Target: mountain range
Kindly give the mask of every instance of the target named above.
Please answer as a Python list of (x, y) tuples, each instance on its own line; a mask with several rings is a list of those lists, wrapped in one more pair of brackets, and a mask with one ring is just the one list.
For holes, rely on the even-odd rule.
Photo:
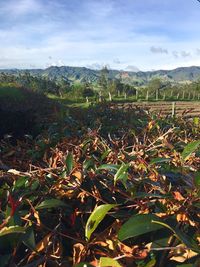
[[(175, 83), (186, 82), (191, 82), (200, 79), (200, 66), (192, 66), (190, 67), (182, 67), (171, 70), (142, 71), (135, 72), (119, 70), (109, 70), (108, 75), (107, 73), (109, 79), (117, 79), (121, 78), (122, 82), (131, 84), (137, 86), (144, 85), (150, 81), (150, 80), (155, 78), (159, 78), (164, 81)], [(60, 67), (56, 66), (52, 66), (45, 69), (0, 69), (0, 73), (4, 72), (4, 73), (8, 74), (17, 75), (23, 74), (27, 72), (34, 76), (39, 76), (57, 80), (64, 79), (69, 80), (70, 83), (77, 82), (83, 82), (88, 81), (94, 83), (98, 81), (101, 74), (101, 70), (95, 70), (84, 67), (80, 67), (62, 66)]]

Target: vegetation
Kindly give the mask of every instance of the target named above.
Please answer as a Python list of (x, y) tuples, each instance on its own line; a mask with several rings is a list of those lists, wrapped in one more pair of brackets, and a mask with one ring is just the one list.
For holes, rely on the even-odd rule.
[[(142, 71), (135, 72), (127, 71), (109, 70), (109, 73), (107, 75), (110, 80), (122, 78), (123, 83), (128, 83), (134, 86), (142, 86), (147, 84), (151, 80), (155, 78), (159, 78), (164, 81), (169, 81), (173, 83), (183, 82), (190, 82), (199, 80), (200, 71), (200, 67), (194, 66), (192, 67), (185, 67), (179, 68), (172, 70), (163, 70), (142, 72)], [(31, 76), (47, 78), (51, 80), (60, 80), (63, 78), (68, 79), (70, 83), (75, 83), (73, 82), (82, 83), (88, 81), (92, 83), (98, 83), (100, 77), (103, 70), (93, 70), (83, 67), (68, 67), (70, 66), (54, 67), (53, 66), (46, 69), (19, 70), (15, 69), (7, 70), (0, 70), (1, 73), (17, 76), (22, 75), (29, 73)]]
[[(156, 100), (200, 100), (200, 86), (197, 67), (185, 68), (170, 71), (171, 76), (167, 74), (167, 71), (163, 71), (140, 73), (125, 73), (117, 71), (109, 70), (105, 67), (100, 71), (95, 71), (84, 68), (60, 67), (52, 67), (45, 70), (31, 70), (27, 71), (13, 70), (2, 72), (0, 74), (0, 83), (11, 83), (18, 87), (24, 87), (41, 94), (52, 94), (71, 101), (85, 101), (92, 102), (103, 101), (106, 99), (115, 101), (129, 98), (134, 101), (143, 100), (151, 101)], [(177, 72), (182, 74), (179, 79), (174, 76)], [(139, 77), (143, 79), (142, 81), (138, 82)], [(190, 78), (186, 77), (190, 71)], [(95, 79), (90, 76), (95, 74)], [(135, 81), (134, 75), (138, 76)]]
[(85, 266), (151, 266), (166, 267), (185, 266), (199, 266), (199, 219), (200, 176), (198, 171), (199, 167), (200, 123), (198, 117), (191, 121), (180, 118), (168, 118), (151, 114), (144, 110), (129, 107), (124, 110), (113, 108), (106, 104), (102, 104), (86, 109), (74, 108), (65, 112), (60, 113), (60, 117), (35, 139), (27, 139), (19, 141), (14, 145), (4, 139), (1, 142), (1, 180), (0, 199), (1, 203), (0, 218), (0, 266)]
[[(40, 71), (0, 74), (0, 117), (1, 121), (0, 142), (0, 266), (5, 267), (17, 266), (21, 267), (42, 266), (86, 266), (185, 267), (200, 266), (199, 258), (200, 186), (199, 161), (200, 149), (200, 122), (198, 116), (191, 119), (184, 118), (186, 113), (179, 108), (176, 116), (169, 116), (164, 106), (164, 112), (156, 112), (157, 108), (153, 102), (153, 113), (139, 103), (141, 101), (170, 100), (199, 100), (200, 86), (198, 81), (194, 81), (189, 84), (171, 82), (158, 76), (149, 78), (140, 86), (117, 72), (103, 68), (93, 80), (88, 80), (89, 70), (83, 69), (87, 74), (82, 80), (82, 74), (72, 81), (68, 77), (59, 75), (65, 68), (48, 68), (49, 75), (39, 75)], [(83, 68), (74, 69), (68, 68), (72, 76)], [(137, 105), (125, 104), (118, 103), (129, 101), (138, 101)]]
[(38, 135), (44, 127), (45, 121), (51, 121), (52, 114), (53, 110), (59, 110), (59, 105), (52, 100), (51, 101), (43, 94), (26, 89), (15, 83), (4, 83), (0, 85), (0, 119), (1, 123), (0, 132), (0, 138), (7, 134), (12, 135), (16, 138), (22, 137), (26, 134), (30, 134), (34, 136)]

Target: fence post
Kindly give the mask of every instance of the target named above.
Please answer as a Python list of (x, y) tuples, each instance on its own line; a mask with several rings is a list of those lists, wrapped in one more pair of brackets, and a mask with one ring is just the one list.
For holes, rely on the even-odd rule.
[(149, 91), (147, 89), (146, 97), (146, 101), (150, 100), (149, 99)]
[(136, 100), (138, 100), (138, 90), (136, 90)]
[(183, 101), (185, 97), (185, 91), (183, 91), (182, 97)]
[(158, 90), (156, 90), (156, 101), (158, 101)]
[(109, 95), (109, 101), (112, 101), (112, 96), (110, 92), (108, 93)]
[(177, 93), (177, 101), (179, 98), (179, 93)]
[(100, 90), (99, 95), (99, 102), (102, 102), (102, 94)]
[(172, 114), (171, 112), (172, 117), (175, 117), (175, 115), (176, 103), (174, 102), (172, 102)]
[(165, 91), (163, 95), (163, 100), (165, 100), (166, 96)]
[(86, 103), (89, 103), (89, 99), (90, 98), (86, 97)]

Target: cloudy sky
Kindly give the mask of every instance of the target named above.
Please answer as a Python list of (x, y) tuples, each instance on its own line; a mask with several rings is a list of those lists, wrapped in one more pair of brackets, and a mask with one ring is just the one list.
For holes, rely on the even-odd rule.
[(200, 65), (200, 3), (196, 0), (0, 0), (0, 68), (43, 68), (52, 65), (84, 66), (94, 68), (99, 68), (106, 64), (115, 69), (134, 70), (170, 69), (181, 66)]

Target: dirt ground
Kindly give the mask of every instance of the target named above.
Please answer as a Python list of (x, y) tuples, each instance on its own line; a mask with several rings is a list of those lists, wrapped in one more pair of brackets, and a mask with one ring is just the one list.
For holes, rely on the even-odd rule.
[(183, 116), (188, 118), (199, 117), (200, 115), (200, 102), (189, 102), (185, 101), (169, 102), (160, 101), (158, 102), (139, 102), (129, 103), (117, 104), (118, 108), (125, 108), (138, 107), (149, 110), (149, 111), (158, 113), (158, 112), (162, 114), (163, 115), (172, 115), (173, 104), (174, 102), (175, 110), (175, 115), (178, 116)]

